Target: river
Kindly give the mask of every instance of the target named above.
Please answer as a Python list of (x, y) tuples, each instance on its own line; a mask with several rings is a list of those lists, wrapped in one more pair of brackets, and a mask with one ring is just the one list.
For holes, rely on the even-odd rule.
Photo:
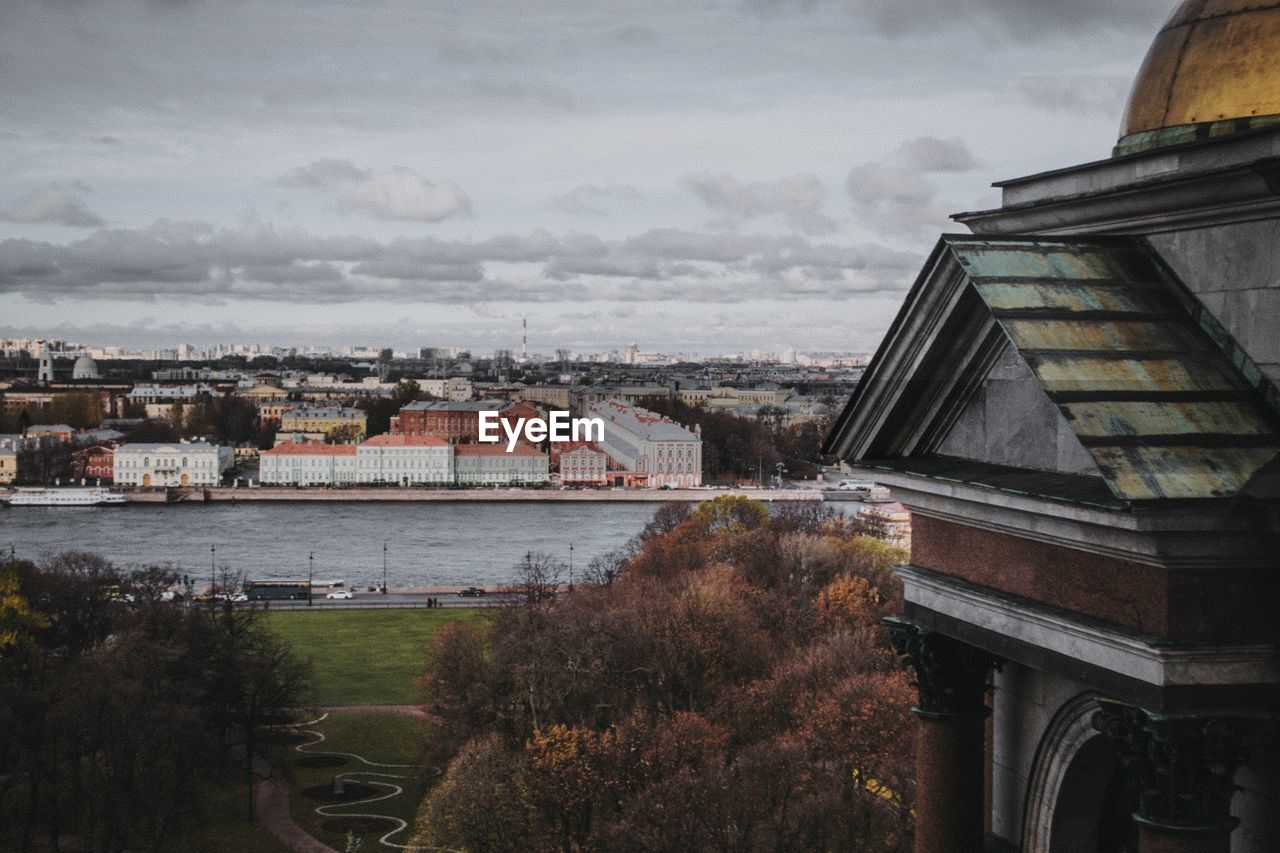
[(203, 579), (209, 577), (212, 560), (251, 579), (308, 577), (308, 556), (314, 554), (314, 578), (342, 580), (360, 586), (382, 581), (383, 543), (387, 545), (387, 578), (389, 588), (510, 583), (516, 563), (529, 551), (545, 552), (567, 564), (572, 543), (574, 569), (579, 572), (594, 558), (620, 546), (640, 531), (660, 505), (652, 503), (298, 503), (259, 504), (225, 503), (94, 508), (44, 507), (0, 508), (0, 549), (35, 560), (60, 551), (90, 551), (123, 566), (167, 564)]

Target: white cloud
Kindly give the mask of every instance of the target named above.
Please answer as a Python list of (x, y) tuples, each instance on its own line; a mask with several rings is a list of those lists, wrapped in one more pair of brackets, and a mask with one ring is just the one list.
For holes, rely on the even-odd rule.
[(382, 219), (434, 222), (439, 222), (456, 215), (469, 214), (471, 210), (471, 200), (455, 182), (433, 182), (405, 167), (397, 167), (389, 171), (377, 173), (351, 188), (342, 196), (341, 203), (346, 208), (360, 210)]
[(88, 210), (80, 200), (62, 190), (50, 189), (31, 192), (7, 208), (0, 208), (0, 221), (29, 224), (48, 223), (80, 228), (90, 228), (103, 225), (103, 220)]

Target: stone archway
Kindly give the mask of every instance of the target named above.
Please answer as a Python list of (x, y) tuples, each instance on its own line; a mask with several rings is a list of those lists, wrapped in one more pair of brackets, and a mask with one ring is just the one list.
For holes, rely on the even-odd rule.
[(1120, 776), (1117, 752), (1113, 744), (1093, 727), (1093, 716), (1098, 709), (1096, 693), (1084, 693), (1070, 700), (1059, 709), (1041, 739), (1028, 786), (1023, 831), (1023, 853), (1074, 853), (1085, 850), (1115, 853), (1128, 849), (1131, 840), (1136, 843), (1137, 826), (1128, 818), (1133, 809)]
[(143, 475), (142, 482), (143, 487), (149, 487), (152, 483), (152, 479), (150, 473)]

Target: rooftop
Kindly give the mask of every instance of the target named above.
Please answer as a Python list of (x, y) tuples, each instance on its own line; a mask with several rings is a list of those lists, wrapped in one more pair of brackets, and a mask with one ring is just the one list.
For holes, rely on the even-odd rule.
[(358, 448), (352, 444), (324, 444), (316, 442), (284, 442), (260, 454), (266, 456), (355, 456)]
[(390, 434), (384, 434), (371, 437), (363, 442), (359, 446), (370, 447), (397, 447), (420, 446), (448, 446), (448, 442), (443, 439), (433, 436)]

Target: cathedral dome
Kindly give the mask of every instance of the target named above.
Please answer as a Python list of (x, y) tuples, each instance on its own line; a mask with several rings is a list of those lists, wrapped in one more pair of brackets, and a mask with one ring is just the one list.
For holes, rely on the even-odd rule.
[(82, 354), (75, 362), (73, 368), (73, 379), (82, 380), (100, 379), (98, 367), (94, 359), (87, 354)]
[(1133, 85), (1125, 111), (1117, 155), (1215, 137), (1280, 123), (1280, 0), (1185, 0), (1168, 20), (1151, 45)]

